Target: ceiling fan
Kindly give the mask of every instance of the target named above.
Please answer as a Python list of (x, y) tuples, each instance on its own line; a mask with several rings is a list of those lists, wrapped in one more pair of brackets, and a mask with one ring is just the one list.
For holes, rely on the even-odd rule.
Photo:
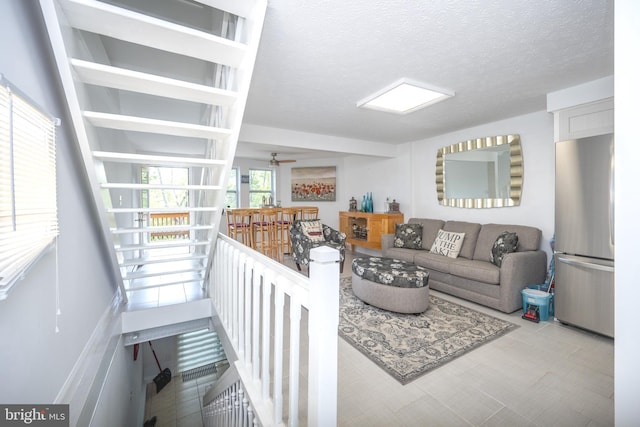
[(272, 158), (271, 159), (269, 162), (269, 165), (273, 167), (276, 167), (280, 165), (280, 163), (292, 163), (297, 161), (295, 160), (280, 160), (276, 159), (277, 153), (271, 153)]

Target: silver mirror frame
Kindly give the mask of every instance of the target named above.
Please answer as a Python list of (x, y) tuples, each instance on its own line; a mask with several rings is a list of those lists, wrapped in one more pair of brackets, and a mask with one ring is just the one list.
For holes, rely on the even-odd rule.
[[(436, 185), (438, 201), (440, 205), (464, 208), (492, 208), (518, 206), (522, 195), (523, 175), (523, 158), (519, 134), (506, 135), (478, 138), (460, 142), (438, 150), (436, 164)], [(480, 149), (502, 145), (508, 144), (510, 148), (510, 198), (482, 199), (483, 198), (474, 199), (449, 199), (445, 198), (445, 175), (444, 164), (445, 156), (449, 154)]]

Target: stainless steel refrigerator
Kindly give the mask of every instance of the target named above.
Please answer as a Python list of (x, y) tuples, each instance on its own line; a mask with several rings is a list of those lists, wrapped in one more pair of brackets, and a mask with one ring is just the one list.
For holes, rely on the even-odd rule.
[(555, 212), (555, 317), (562, 322), (573, 325), (608, 336), (614, 337), (614, 141), (613, 134), (556, 142)]

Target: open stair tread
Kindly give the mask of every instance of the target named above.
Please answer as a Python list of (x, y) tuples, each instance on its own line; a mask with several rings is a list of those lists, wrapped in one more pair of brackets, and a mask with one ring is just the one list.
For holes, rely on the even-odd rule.
[(146, 184), (124, 183), (103, 183), (100, 187), (107, 189), (139, 189), (144, 190), (157, 189), (164, 190), (162, 189), (175, 190), (194, 190), (198, 191), (209, 190), (222, 190), (223, 187), (216, 185), (183, 185), (161, 184)]
[(122, 277), (125, 280), (133, 280), (161, 276), (168, 276), (180, 274), (191, 273), (199, 273), (205, 270), (206, 266), (193, 266), (195, 267), (184, 268), (172, 270), (170, 269), (165, 269), (161, 271), (153, 272), (139, 272), (129, 273)]
[(112, 228), (111, 231), (114, 234), (139, 233), (142, 232), (148, 232), (153, 233), (165, 231), (169, 232), (173, 231), (194, 230), (207, 230), (214, 229), (214, 225), (180, 225), (178, 226), (166, 226), (150, 227), (128, 228)]
[(133, 258), (119, 264), (121, 267), (125, 267), (139, 265), (144, 265), (159, 264), (175, 262), (192, 261), (196, 261), (206, 259), (209, 257), (205, 254), (196, 255), (190, 254), (191, 255), (180, 256), (176, 256), (160, 258)]
[(125, 90), (176, 99), (201, 103), (210, 105), (231, 106), (237, 99), (237, 93), (226, 90), (164, 77), (153, 74), (144, 73), (78, 59), (72, 59), (71, 62), (78, 76), (84, 83)]
[(208, 33), (149, 16), (123, 8), (101, 2), (82, 0), (64, 0), (59, 2), (69, 23), (72, 27), (82, 30), (141, 45), (152, 47), (156, 49), (188, 56), (210, 62), (236, 67), (240, 66), (247, 50), (246, 45)]
[(137, 208), (111, 208), (107, 209), (107, 212), (114, 213), (150, 213), (167, 214), (189, 212), (214, 212), (220, 209), (217, 207), (177, 207), (155, 208)]
[(114, 249), (119, 252), (133, 251), (142, 250), (146, 250), (150, 251), (157, 250), (177, 248), (183, 248), (197, 246), (201, 246), (210, 245), (212, 241), (210, 240), (176, 240), (171, 243), (154, 243), (150, 245), (146, 244), (136, 245), (129, 245), (115, 246)]
[(202, 282), (203, 278), (201, 276), (200, 278), (184, 279), (173, 281), (161, 282), (163, 283), (146, 284), (138, 286), (132, 285), (134, 286), (126, 286), (126, 292), (141, 290), (145, 290), (165, 287), (183, 284), (192, 283), (197, 283)]
[(179, 136), (195, 138), (216, 139), (225, 139), (231, 135), (231, 131), (226, 129), (189, 123), (171, 121), (133, 116), (91, 111), (84, 111), (83, 115), (86, 120), (94, 126), (99, 127), (113, 129)]
[(186, 157), (138, 154), (130, 153), (94, 151), (93, 156), (104, 161), (123, 163), (142, 164), (153, 164), (165, 166), (186, 167), (192, 166), (201, 167), (211, 167), (224, 166), (227, 162), (224, 160)]

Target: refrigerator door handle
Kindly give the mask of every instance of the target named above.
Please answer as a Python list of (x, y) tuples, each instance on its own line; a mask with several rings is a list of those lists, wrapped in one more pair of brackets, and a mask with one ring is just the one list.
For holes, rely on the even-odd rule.
[(592, 269), (608, 272), (614, 272), (614, 267), (595, 263), (592, 262), (582, 261), (579, 258), (558, 255), (557, 258), (559, 262), (564, 263), (569, 265), (580, 266)]

